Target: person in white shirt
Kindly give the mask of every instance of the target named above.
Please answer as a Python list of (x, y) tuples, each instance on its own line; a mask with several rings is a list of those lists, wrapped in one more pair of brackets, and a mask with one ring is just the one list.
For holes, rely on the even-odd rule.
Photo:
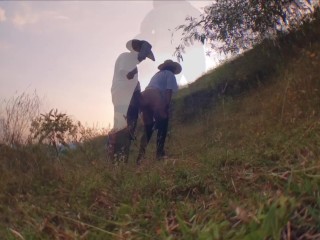
[(154, 128), (157, 129), (157, 149), (156, 156), (158, 160), (164, 158), (165, 156), (164, 146), (167, 133), (169, 117), (169, 106), (171, 102), (172, 94), (178, 91), (178, 87), (175, 75), (179, 74), (182, 70), (181, 65), (178, 63), (171, 60), (167, 60), (157, 67), (160, 71), (153, 76), (145, 90), (142, 93), (141, 107), (142, 115), (144, 126), (144, 133), (140, 141), (140, 147), (138, 156), (137, 160), (137, 164), (140, 164), (141, 160), (144, 156), (146, 147), (151, 138)]
[(138, 117), (139, 109), (139, 103), (141, 95), (140, 84), (138, 80), (138, 72), (137, 65), (147, 58), (156, 61), (151, 50), (152, 46), (148, 42), (143, 40), (134, 39), (127, 42), (126, 47), (131, 52), (125, 52), (119, 55), (115, 64), (113, 80), (111, 89), (112, 99), (114, 106), (114, 125), (112, 130), (109, 135), (109, 140), (108, 151), (113, 161), (117, 158), (118, 159), (123, 158), (124, 162), (128, 160), (128, 155), (131, 141), (134, 137), (134, 133)]

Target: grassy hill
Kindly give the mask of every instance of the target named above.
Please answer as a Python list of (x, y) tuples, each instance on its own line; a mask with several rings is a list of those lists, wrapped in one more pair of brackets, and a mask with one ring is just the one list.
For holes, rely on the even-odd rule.
[(320, 19), (319, 14), (315, 22), (306, 24), (298, 31), (282, 38), (276, 42), (267, 41), (253, 49), (215, 69), (180, 91), (174, 102), (172, 119), (167, 144), (167, 151), (171, 158), (161, 163), (154, 159), (154, 142), (150, 143), (146, 159), (140, 167), (134, 165), (138, 145), (133, 144), (131, 158), (128, 164), (112, 165), (106, 162), (103, 149), (105, 138), (101, 137), (85, 144), (81, 149), (68, 152), (57, 161), (48, 150), (38, 146), (28, 146), (16, 150), (0, 145), (0, 239), (7, 239), (254, 239), (320, 239), (320, 118)]

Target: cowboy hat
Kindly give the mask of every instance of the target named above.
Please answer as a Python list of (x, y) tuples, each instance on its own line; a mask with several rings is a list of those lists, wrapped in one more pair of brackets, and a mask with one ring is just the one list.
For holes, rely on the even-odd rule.
[(152, 51), (151, 50), (152, 47), (150, 43), (144, 40), (133, 39), (129, 41), (128, 41), (126, 45), (127, 49), (131, 51), (133, 51), (140, 52), (142, 47), (142, 46), (146, 46), (148, 50), (147, 49), (146, 57), (147, 57), (152, 60), (155, 61), (155, 58)]
[(181, 65), (177, 62), (175, 62), (171, 60), (165, 60), (164, 63), (160, 64), (158, 67), (159, 70), (162, 70), (168, 67), (170, 67), (173, 71), (174, 74), (179, 74), (182, 70), (182, 69)]

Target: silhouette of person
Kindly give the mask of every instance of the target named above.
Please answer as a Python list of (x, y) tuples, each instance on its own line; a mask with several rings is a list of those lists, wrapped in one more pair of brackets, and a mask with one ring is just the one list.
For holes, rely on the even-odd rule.
[(151, 44), (143, 40), (134, 39), (127, 42), (126, 46), (129, 51), (120, 54), (115, 63), (114, 72), (111, 90), (112, 100), (114, 107), (114, 126), (109, 136), (109, 145), (108, 147), (109, 155), (113, 160), (120, 159), (127, 161), (128, 157), (131, 140), (134, 138), (134, 133), (138, 117), (140, 96), (141, 93), (140, 84), (138, 80), (138, 72), (137, 65), (147, 58), (155, 61), (153, 53), (151, 50)]
[(139, 154), (137, 160), (137, 164), (139, 165), (145, 153), (146, 147), (151, 138), (154, 128), (158, 129), (157, 130), (157, 149), (156, 156), (158, 160), (159, 160), (165, 157), (165, 153), (164, 149), (168, 126), (169, 120), (169, 106), (171, 102), (172, 94), (178, 91), (178, 87), (175, 75), (179, 74), (182, 70), (181, 65), (178, 63), (171, 60), (167, 60), (158, 66), (159, 71), (152, 77), (147, 87), (142, 93), (141, 109), (142, 113), (142, 117), (144, 125), (144, 133), (140, 141), (140, 145)]
[[(182, 32), (175, 31), (176, 27), (184, 23), (187, 16), (196, 17), (200, 15), (200, 12), (188, 2), (184, 0), (176, 1), (159, 1), (153, 0), (153, 8), (145, 17), (141, 23), (140, 28), (140, 32), (137, 36), (137, 38), (144, 39), (148, 41), (152, 44), (154, 52), (157, 52), (157, 60), (155, 64), (159, 64), (167, 59), (172, 58), (173, 54), (180, 43), (180, 40), (182, 36)], [(206, 71), (206, 65), (205, 52), (201, 43), (195, 42), (193, 46), (188, 48), (186, 52), (183, 56), (183, 60), (180, 64), (184, 70), (183, 75), (188, 84)], [(152, 68), (150, 64), (145, 64), (143, 73), (150, 75), (149, 79), (154, 74), (150, 74)], [(177, 76), (178, 83), (181, 83), (181, 76)]]

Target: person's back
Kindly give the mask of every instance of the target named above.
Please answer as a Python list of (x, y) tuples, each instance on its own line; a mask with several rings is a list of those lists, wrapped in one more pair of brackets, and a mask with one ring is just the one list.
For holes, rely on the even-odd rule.
[(162, 92), (168, 89), (170, 89), (174, 92), (178, 91), (178, 87), (175, 76), (171, 71), (167, 70), (161, 70), (154, 75), (150, 81), (150, 82), (146, 88), (147, 89), (158, 89)]

